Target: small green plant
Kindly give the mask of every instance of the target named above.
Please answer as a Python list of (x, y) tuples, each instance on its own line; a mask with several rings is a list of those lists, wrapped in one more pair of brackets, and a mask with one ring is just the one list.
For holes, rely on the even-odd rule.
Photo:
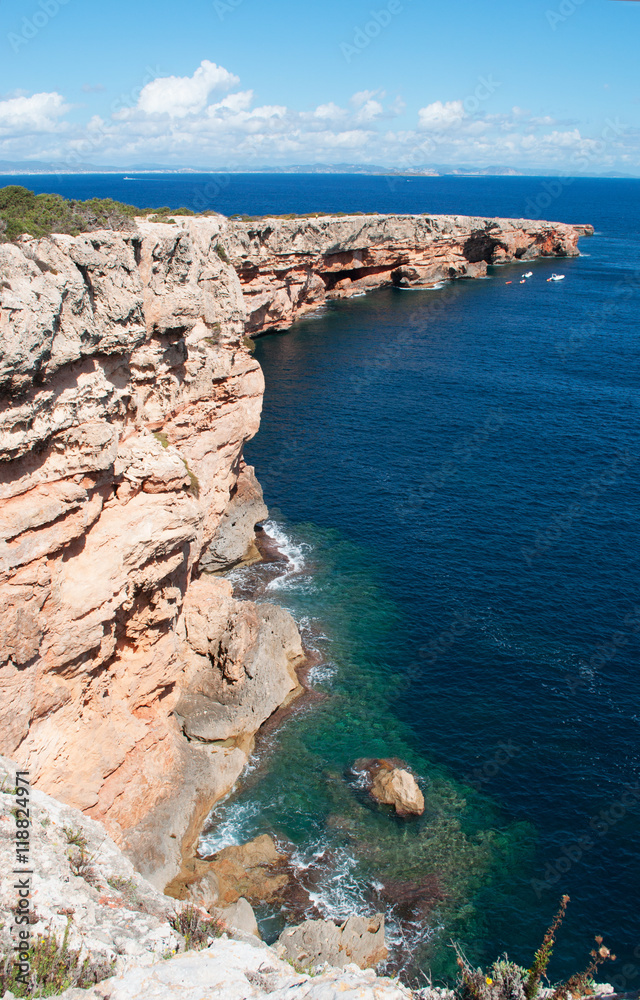
[(87, 837), (81, 829), (64, 826), (63, 831), (68, 845), (67, 856), (72, 873), (81, 877), (93, 886), (98, 880), (98, 876), (93, 866), (95, 854), (89, 854)]
[[(560, 907), (544, 936), (542, 944), (536, 953), (530, 970), (526, 970), (510, 961), (506, 955), (494, 963), (487, 972), (472, 968), (462, 951), (456, 946), (457, 962), (460, 971), (455, 993), (456, 1000), (536, 1000), (540, 992), (541, 980), (545, 978), (555, 943), (556, 935), (565, 916), (569, 899), (566, 895), (561, 898)], [(598, 968), (607, 960), (615, 961), (615, 957), (603, 943), (602, 937), (596, 936), (597, 949), (590, 951), (591, 961), (585, 970), (572, 976), (553, 990), (551, 1000), (565, 1000), (568, 994), (576, 997), (583, 996), (590, 992), (590, 985)]]
[(293, 968), (295, 972), (301, 975), (306, 975), (313, 977), (318, 974), (315, 971), (313, 966), (304, 964), (292, 959), (284, 957), (284, 960)]
[(50, 928), (45, 935), (38, 936), (29, 951), (29, 971), (25, 973), (19, 959), (9, 952), (0, 955), (0, 996), (10, 990), (17, 998), (26, 998), (55, 996), (70, 988), (88, 989), (114, 974), (114, 963), (103, 960), (97, 960), (88, 955), (82, 958), (80, 951), (70, 948), (68, 941), (71, 922), (69, 918), (62, 941), (60, 943)]
[(198, 500), (200, 496), (200, 484), (197, 477), (185, 462), (185, 466), (190, 480), (190, 484), (187, 488), (187, 491)]
[(200, 950), (208, 946), (211, 940), (221, 936), (225, 929), (224, 923), (220, 919), (206, 918), (193, 904), (187, 904), (171, 918), (170, 923), (173, 928), (185, 938), (185, 950)]
[(167, 434), (163, 432), (154, 432), (153, 436), (160, 442), (163, 448), (168, 448), (170, 443)]
[(98, 874), (93, 866), (95, 855), (90, 855), (83, 847), (78, 850), (67, 850), (67, 856), (71, 870), (73, 875), (81, 877), (90, 885), (95, 885), (99, 880)]
[(127, 903), (133, 906), (139, 905), (139, 899), (137, 889), (135, 882), (132, 878), (127, 878), (119, 876), (109, 876), (106, 880), (107, 884), (113, 889), (121, 894)]
[(255, 350), (256, 344), (255, 346), (255, 341), (251, 338), (246, 335), (243, 339), (243, 343), (245, 347), (249, 352), (253, 354)]
[(79, 828), (64, 826), (63, 831), (67, 844), (73, 846), (86, 850), (88, 847), (88, 841), (85, 833)]
[(230, 264), (230, 259), (225, 248), (221, 243), (217, 243), (215, 250), (218, 256), (222, 262), (226, 264)]
[(572, 976), (554, 990), (551, 1000), (563, 1000), (568, 993), (575, 997), (581, 997), (593, 992), (594, 978), (599, 967), (608, 960), (615, 961), (616, 958), (603, 943), (603, 937), (598, 935), (594, 938), (597, 946), (590, 953), (591, 961), (585, 970)]
[(565, 916), (569, 899), (568, 895), (562, 895), (560, 906), (551, 925), (546, 932), (541, 946), (536, 953), (525, 987), (525, 1000), (535, 1000), (539, 989), (541, 978), (545, 975), (553, 950), (556, 934)]

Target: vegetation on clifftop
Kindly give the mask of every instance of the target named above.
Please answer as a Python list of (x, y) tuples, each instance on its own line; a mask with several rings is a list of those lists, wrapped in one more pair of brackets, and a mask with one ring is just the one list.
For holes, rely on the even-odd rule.
[(22, 962), (17, 953), (6, 952), (0, 955), (0, 997), (9, 991), (18, 998), (48, 997), (57, 995), (71, 988), (88, 989), (115, 973), (115, 963), (106, 959), (97, 959), (70, 947), (68, 943), (70, 923), (70, 917), (61, 942), (50, 928), (44, 935), (38, 935), (28, 951), (28, 961)]
[(54, 232), (73, 235), (105, 228), (121, 231), (132, 229), (134, 217), (150, 217), (152, 221), (170, 221), (175, 216), (193, 216), (194, 212), (186, 208), (173, 210), (168, 207), (142, 209), (110, 199), (93, 198), (85, 201), (69, 200), (57, 194), (36, 194), (28, 189), (17, 185), (0, 188), (0, 242), (12, 241), (24, 233), (36, 237), (42, 237)]
[[(0, 188), (0, 242), (12, 241), (25, 234), (38, 238), (54, 233), (74, 235), (105, 228), (120, 231), (133, 229), (135, 217), (144, 217), (151, 221), (171, 223), (177, 216), (211, 216), (219, 214), (214, 211), (197, 213), (185, 207), (174, 209), (164, 206), (160, 208), (140, 208), (110, 199), (95, 198), (84, 201), (66, 199), (60, 195), (47, 193), (37, 195), (29, 189), (16, 185)], [(315, 212), (302, 215), (288, 214), (277, 216), (260, 216), (238, 215), (231, 217), (236, 221), (257, 221), (267, 218), (276, 218), (285, 220), (374, 215), (379, 214), (374, 212)], [(216, 249), (224, 262), (226, 253), (219, 243)]]

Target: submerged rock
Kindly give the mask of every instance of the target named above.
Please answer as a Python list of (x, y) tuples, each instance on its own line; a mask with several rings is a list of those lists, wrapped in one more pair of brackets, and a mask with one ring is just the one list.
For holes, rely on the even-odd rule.
[(380, 913), (373, 917), (351, 916), (340, 927), (329, 920), (306, 921), (299, 926), (285, 929), (281, 934), (275, 949), (278, 954), (302, 967), (312, 967), (325, 962), (333, 966), (342, 968), (352, 963), (363, 969), (374, 967), (387, 958), (388, 952), (385, 939), (384, 914)]

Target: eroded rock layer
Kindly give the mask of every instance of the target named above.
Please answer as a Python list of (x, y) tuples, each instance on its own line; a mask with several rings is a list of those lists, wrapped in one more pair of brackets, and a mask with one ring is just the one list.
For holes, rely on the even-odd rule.
[(180, 219), (178, 224), (139, 222), (131, 232), (28, 238), (0, 246), (0, 604), (3, 614), (0, 653), (0, 751), (21, 761), (41, 789), (101, 820), (142, 871), (162, 887), (178, 873), (180, 848), (193, 842), (212, 802), (230, 789), (243, 768), (256, 730), (298, 687), (294, 668), (303, 656), (296, 624), (281, 608), (238, 601), (228, 580), (211, 574), (255, 556), (254, 527), (266, 514), (259, 485), (243, 460), (243, 445), (258, 429), (263, 389), (262, 372), (244, 345), (246, 333), (283, 327), (328, 298), (390, 283), (411, 285), (485, 273), (487, 263), (576, 253), (577, 239), (591, 227), (481, 219), (379, 216), (242, 222), (222, 218)]
[(488, 265), (532, 260), (538, 257), (576, 256), (579, 236), (593, 234), (593, 226), (502, 219), (423, 215), (407, 216), (377, 215), (286, 219), (267, 218), (253, 222), (231, 222), (226, 244), (230, 258), (240, 277), (247, 306), (247, 331), (252, 335), (288, 327), (299, 316), (322, 305), (329, 298), (343, 297), (385, 286), (416, 287), (459, 278), (484, 277)]
[(104, 232), (77, 237), (59, 236), (0, 247), (2, 286), (2, 386), (0, 494), (0, 600), (3, 610), (0, 682), (2, 752), (19, 756), (42, 789), (102, 820), (144, 871), (162, 886), (175, 874), (179, 846), (186, 829), (232, 786), (246, 761), (252, 734), (298, 685), (293, 667), (303, 654), (294, 621), (281, 609), (236, 601), (227, 580), (200, 574), (200, 559), (217, 570), (239, 560), (254, 545), (254, 525), (266, 512), (252, 471), (243, 464), (242, 448), (258, 428), (263, 388), (261, 369), (243, 346), (245, 310), (238, 276), (218, 253), (221, 221), (204, 219), (184, 226), (141, 224), (133, 235)]

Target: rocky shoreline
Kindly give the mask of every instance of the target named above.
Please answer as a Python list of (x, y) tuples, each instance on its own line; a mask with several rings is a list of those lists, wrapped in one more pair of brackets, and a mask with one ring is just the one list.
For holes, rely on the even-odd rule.
[(544, 222), (427, 216), (357, 216), (236, 221), (212, 216), (156, 224), (140, 219), (126, 232), (101, 231), (0, 243), (0, 312), (2, 408), (0, 412), (0, 598), (4, 607), (0, 679), (0, 752), (29, 770), (34, 786), (103, 825), (137, 870), (159, 891), (178, 878), (213, 804), (230, 791), (247, 763), (257, 732), (304, 691), (298, 674), (306, 659), (292, 616), (273, 604), (238, 599), (224, 571), (261, 558), (254, 529), (267, 515), (260, 486), (243, 459), (243, 446), (258, 430), (264, 382), (247, 337), (282, 329), (328, 300), (388, 286), (422, 287), (444, 280), (484, 277), (489, 265), (578, 254), (578, 240), (593, 228)]

